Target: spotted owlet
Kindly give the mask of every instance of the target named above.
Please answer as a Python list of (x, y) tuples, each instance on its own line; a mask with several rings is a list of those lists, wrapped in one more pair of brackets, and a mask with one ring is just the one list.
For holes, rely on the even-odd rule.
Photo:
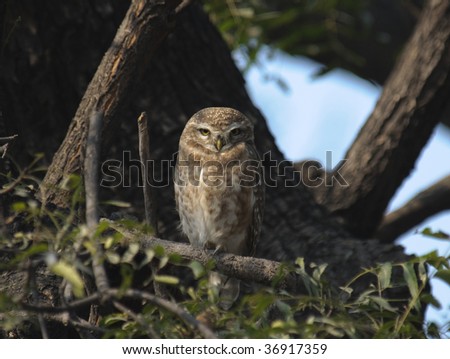
[[(255, 247), (261, 228), (264, 205), (264, 187), (261, 163), (254, 144), (253, 126), (250, 120), (237, 110), (218, 107), (216, 108), (206, 108), (198, 112), (188, 121), (180, 138), (178, 158), (175, 173), (175, 195), (177, 207), (181, 222), (181, 229), (194, 247), (217, 250), (245, 256), (250, 256), (254, 254)], [(210, 276), (210, 283), (217, 288), (219, 295), (219, 305), (228, 310), (239, 294), (239, 280), (213, 272)]]

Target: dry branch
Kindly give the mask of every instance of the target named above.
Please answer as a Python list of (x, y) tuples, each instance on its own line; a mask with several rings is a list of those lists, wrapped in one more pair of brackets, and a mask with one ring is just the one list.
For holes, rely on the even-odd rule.
[(100, 150), (102, 121), (103, 115), (99, 112), (93, 112), (90, 118), (84, 165), (84, 178), (86, 197), (86, 222), (89, 228), (95, 228), (99, 221), (98, 206), (98, 184), (99, 172)]
[(418, 225), (431, 216), (436, 214), (442, 211), (450, 209), (450, 176), (447, 176), (431, 186), (427, 189), (419, 193), (402, 207), (386, 216), (381, 225), (377, 231), (376, 236), (383, 242), (392, 242), (402, 234)]
[(149, 141), (148, 124), (146, 112), (142, 112), (138, 119), (139, 145), (139, 151), (141, 167), (143, 186), (144, 202), (146, 223), (153, 227), (155, 235), (158, 236), (157, 215), (157, 205), (154, 193), (154, 187), (152, 186), (153, 170), (153, 164), (151, 160)]
[(101, 293), (105, 293), (109, 287), (107, 275), (102, 263), (103, 259), (103, 251), (98, 239), (95, 236), (95, 230), (98, 224), (99, 217), (98, 214), (98, 180), (100, 151), (101, 133), (103, 114), (99, 112), (95, 111), (90, 118), (84, 166), (85, 170), (84, 177), (86, 196), (86, 222), (90, 231), (90, 235), (94, 237), (96, 251), (93, 256), (93, 264), (92, 264), (95, 282), (96, 286)]
[[(215, 334), (205, 325), (197, 320), (177, 304), (161, 298), (149, 293), (133, 289), (129, 289), (125, 291), (121, 291), (117, 289), (108, 289), (106, 293), (108, 297), (119, 302), (122, 299), (135, 299), (144, 300), (149, 302), (172, 313), (182, 320), (187, 325), (193, 329), (198, 331), (204, 338), (213, 339), (217, 338)], [(95, 293), (91, 295), (63, 306), (57, 307), (37, 305), (32, 305), (25, 302), (18, 303), (23, 310), (33, 312), (40, 313), (57, 314), (69, 312), (101, 302), (103, 294)]]
[(265, 259), (252, 257), (245, 257), (227, 253), (218, 253), (214, 254), (214, 251), (204, 250), (197, 249), (187, 244), (173, 242), (148, 236), (139, 237), (125, 234), (125, 237), (131, 240), (140, 242), (140, 246), (143, 250), (160, 246), (164, 248), (166, 254), (177, 254), (185, 259), (198, 262), (205, 266), (211, 262), (215, 262), (215, 270), (225, 275), (247, 281), (260, 283), (268, 286), (275, 285), (293, 292), (298, 292), (301, 286), (297, 278), (292, 275), (288, 275), (285, 267), (282, 263)]
[(9, 145), (9, 141), (11, 141), (15, 139), (19, 135), (11, 135), (13, 136), (1, 137), (0, 138), (0, 143), (2, 142), (6, 142), (5, 144), (0, 146), (0, 158), (4, 158), (6, 156)]

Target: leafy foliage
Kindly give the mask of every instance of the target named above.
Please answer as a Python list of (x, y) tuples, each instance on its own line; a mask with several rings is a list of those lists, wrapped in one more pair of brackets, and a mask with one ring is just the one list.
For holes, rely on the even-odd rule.
[[(141, 251), (138, 242), (126, 242), (118, 229), (124, 228), (138, 234), (150, 233), (151, 229), (133, 221), (101, 221), (93, 234), (83, 223), (79, 223), (78, 210), (81, 188), (79, 179), (73, 177), (70, 182), (76, 188), (71, 208), (65, 211), (40, 207), (30, 192), (24, 191), (35, 180), (24, 175), (10, 190), (13, 199), (0, 240), (1, 271), (0, 292), (0, 333), (10, 337), (22, 332), (30, 325), (39, 332), (39, 321), (44, 317), (50, 321), (61, 321), (58, 316), (39, 309), (43, 306), (61, 306), (63, 300), (69, 305), (77, 302), (77, 298), (87, 298), (92, 291), (92, 259), (96, 251), (94, 238), (100, 238), (104, 253), (103, 263), (110, 276), (111, 285), (118, 290), (116, 297), (120, 305), (100, 304), (101, 319), (92, 332), (103, 338), (139, 338), (144, 337), (183, 338), (202, 337), (201, 333), (187, 324), (178, 313), (150, 300), (138, 300), (127, 294), (132, 289), (145, 293), (160, 292), (181, 310), (204, 323), (222, 338), (422, 338), (448, 335), (448, 325), (440, 328), (434, 323), (423, 323), (423, 313), (427, 304), (440, 308), (440, 303), (428, 292), (430, 273), (450, 285), (450, 258), (439, 256), (436, 252), (401, 263), (381, 263), (374, 267), (365, 269), (344, 286), (337, 288), (327, 281), (327, 268), (325, 264), (317, 265), (300, 258), (293, 264), (286, 264), (289, 273), (300, 277), (304, 288), (301, 293), (292, 293), (276, 287), (277, 281), (270, 288), (248, 284), (244, 294), (230, 311), (224, 311), (218, 304), (218, 293), (208, 285), (208, 274), (214, 267), (214, 262), (204, 266), (198, 262), (184, 260), (178, 255), (167, 255), (161, 246)], [(42, 278), (53, 278), (57, 292), (48, 293), (48, 283), (42, 284)], [(85, 316), (87, 310), (73, 309), (72, 315)], [(18, 283), (8, 282), (14, 275), (18, 278), (26, 278)], [(54, 297), (59, 292), (64, 297), (54, 301)]]
[[(253, 63), (259, 50), (265, 44), (291, 54), (309, 57), (325, 64), (328, 70), (337, 67), (345, 68), (360, 76), (382, 82), (392, 67), (395, 59), (412, 28), (416, 13), (420, 11), (423, 1), (411, 0), (399, 2), (382, 2), (375, 0), (352, 1), (348, 0), (275, 1), (255, 0), (231, 0), (227, 1), (213, 0), (204, 3), (204, 7), (232, 49), (240, 48), (246, 55), (249, 64)], [(375, 61), (381, 63), (376, 66)]]

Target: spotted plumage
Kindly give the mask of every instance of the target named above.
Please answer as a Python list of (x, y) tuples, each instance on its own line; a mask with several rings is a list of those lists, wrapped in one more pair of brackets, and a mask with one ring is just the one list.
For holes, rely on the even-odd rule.
[[(180, 219), (181, 229), (194, 247), (212, 249), (247, 256), (253, 255), (258, 237), (260, 233), (264, 204), (264, 187), (260, 160), (254, 145), (253, 125), (250, 120), (237, 110), (217, 107), (204, 109), (196, 113), (187, 123), (180, 139), (178, 157), (175, 175), (175, 196)], [(227, 278), (215, 273), (211, 279), (220, 290), (224, 307), (230, 306), (239, 292), (239, 282), (232, 278)]]

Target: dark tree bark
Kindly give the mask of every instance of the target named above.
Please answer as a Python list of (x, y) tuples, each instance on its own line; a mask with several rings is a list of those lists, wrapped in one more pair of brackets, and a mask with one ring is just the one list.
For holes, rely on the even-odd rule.
[(347, 161), (343, 167), (336, 169), (350, 186), (337, 185), (321, 189), (320, 202), (324, 204), (332, 214), (344, 220), (348, 229), (356, 236), (367, 237), (373, 235), (381, 220), (389, 202), (403, 181), (410, 173), (420, 153), (430, 137), (440, 118), (450, 115), (450, 105), (448, 101), (450, 90), (450, 2), (446, 0), (437, 2), (429, 1), (415, 31), (386, 84), (374, 111), (361, 130), (345, 157)]
[(116, 115), (118, 107), (126, 101), (130, 92), (130, 88), (136, 78), (140, 78), (140, 72), (145, 66), (147, 59), (151, 57), (162, 41), (168, 34), (170, 27), (170, 18), (179, 2), (178, 0), (172, 0), (165, 3), (137, 1), (133, 1), (108, 51), (103, 58), (96, 72), (85, 93), (65, 138), (61, 146), (54, 157), (41, 186), (41, 198), (44, 203), (49, 202), (59, 206), (66, 206), (71, 196), (61, 190), (61, 184), (68, 175), (80, 172), (83, 156), (87, 133), (87, 121), (95, 110), (103, 115), (103, 124), (108, 125), (110, 119)]
[(377, 231), (375, 236), (381, 240), (387, 242), (394, 240), (404, 233), (418, 225), (428, 218), (445, 210), (450, 210), (450, 176), (447, 176), (418, 194), (402, 207), (397, 210), (390, 213), (385, 217)]

